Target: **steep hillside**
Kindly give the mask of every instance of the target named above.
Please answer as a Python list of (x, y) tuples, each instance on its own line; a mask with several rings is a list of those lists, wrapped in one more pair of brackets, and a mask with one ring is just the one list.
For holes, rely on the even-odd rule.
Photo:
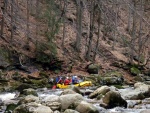
[[(112, 70), (119, 70), (126, 74), (129, 72), (121, 69), (126, 66), (130, 63), (142, 66), (146, 70), (150, 70), (150, 45), (149, 47), (150, 39), (150, 2), (146, 0), (144, 2), (138, 1), (133, 2), (129, 0), (116, 0), (112, 1), (106, 0), (98, 1), (82, 0), (84, 1), (76, 0), (70, 0), (66, 2), (62, 0), (56, 0), (53, 6), (44, 1), (30, 0), (28, 2), (24, 0), (19, 0), (9, 1), (5, 4), (5, 0), (0, 0), (1, 9), (0, 13), (1, 25), (1, 33), (0, 46), (6, 48), (11, 51), (12, 57), (16, 56), (18, 57), (14, 60), (18, 59), (20, 64), (24, 66), (28, 64), (33, 65), (33, 62), (37, 61), (37, 56), (38, 48), (45, 48), (40, 54), (44, 55), (47, 54), (52, 54), (53, 49), (56, 44), (57, 55), (56, 55), (59, 61), (63, 61), (62, 67), (64, 71), (70, 72), (70, 68), (72, 69), (71, 72), (75, 72), (86, 71), (86, 67), (91, 63), (95, 63), (100, 65), (102, 72), (106, 72)], [(53, 39), (48, 39), (47, 34), (51, 35), (54, 31), (55, 34), (55, 28), (58, 32)], [(59, 21), (59, 29), (56, 29), (56, 26), (48, 23), (48, 19), (57, 24)], [(80, 44), (76, 47), (76, 37), (80, 37)], [(51, 15), (45, 14), (46, 10), (52, 10)], [(55, 44), (53, 47), (52, 43), (47, 44), (47, 42), (54, 42)], [(49, 64), (53, 65), (53, 59)], [(77, 47), (79, 47), (80, 50), (77, 50)]]

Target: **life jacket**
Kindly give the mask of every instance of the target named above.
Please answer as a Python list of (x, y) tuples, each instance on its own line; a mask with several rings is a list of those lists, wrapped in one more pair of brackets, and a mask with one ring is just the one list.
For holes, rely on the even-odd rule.
[(65, 79), (64, 83), (65, 85), (69, 85), (70, 84), (70, 80), (66, 79)]

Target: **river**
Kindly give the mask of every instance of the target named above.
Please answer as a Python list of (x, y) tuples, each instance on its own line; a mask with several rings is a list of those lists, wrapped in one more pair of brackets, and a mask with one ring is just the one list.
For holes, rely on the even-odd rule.
[[(96, 106), (100, 113), (139, 113), (143, 110), (145, 110), (143, 109), (145, 108), (141, 109), (142, 107), (139, 109), (131, 108), (133, 109), (129, 108), (125, 108), (127, 109), (120, 107), (116, 107), (112, 109), (104, 109), (104, 108), (99, 106), (99, 101), (94, 99), (89, 99), (85, 94), (84, 98), (85, 98), (87, 102), (91, 103), (95, 106)], [(12, 99), (12, 101), (16, 99), (16, 93), (18, 96), (18, 92), (7, 92), (0, 94), (0, 113), (5, 113), (6, 107), (7, 106), (7, 102), (9, 103)], [(40, 99), (42, 99), (50, 95), (60, 95), (63, 90), (61, 89), (57, 89), (53, 90), (45, 88), (41, 88), (43, 89), (38, 89), (36, 90)], [(131, 104), (131, 101), (130, 100), (126, 101), (129, 103), (127, 104)], [(87, 89), (83, 89), (81, 90), (85, 90)], [(149, 105), (150, 107), (150, 104)]]

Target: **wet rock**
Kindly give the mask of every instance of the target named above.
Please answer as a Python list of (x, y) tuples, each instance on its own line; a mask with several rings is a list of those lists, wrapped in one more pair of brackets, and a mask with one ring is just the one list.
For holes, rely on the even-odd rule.
[(59, 98), (59, 96), (54, 95), (50, 95), (46, 97), (42, 100), (42, 104), (49, 107), (54, 111), (56, 110), (60, 110), (61, 108), (61, 104)]
[(134, 106), (142, 103), (142, 101), (140, 100), (131, 100), (127, 101), (128, 103), (128, 108), (134, 108)]
[(127, 107), (127, 103), (121, 96), (118, 92), (114, 91), (111, 91), (107, 92), (105, 96), (102, 98), (102, 100), (104, 104), (102, 104), (100, 105), (106, 108), (113, 108), (118, 106), (123, 107), (127, 108), (125, 107)]
[(52, 113), (61, 113), (57, 110)]
[(50, 95), (46, 96), (46, 97), (42, 99), (42, 102), (59, 102), (59, 96), (55, 95)]
[(76, 92), (71, 89), (68, 89), (64, 90), (61, 94), (61, 95), (72, 94), (76, 94)]
[(61, 103), (57, 102), (47, 103), (49, 102), (46, 103), (48, 107), (49, 106), (52, 110), (60, 110), (61, 108)]
[(90, 64), (88, 67), (87, 71), (91, 74), (98, 74), (99, 66), (95, 64)]
[(84, 94), (80, 91), (79, 87), (73, 86), (72, 89), (74, 91), (77, 93), (82, 94), (82, 95)]
[(20, 92), (23, 92), (24, 89), (33, 88), (33, 85), (24, 83), (20, 84), (16, 89), (17, 90)]
[(19, 105), (15, 104), (8, 104), (6, 108), (5, 113), (10, 113)]
[(143, 82), (144, 80), (144, 78), (142, 76), (138, 75), (134, 77), (135, 82), (136, 81)]
[(143, 102), (141, 103), (146, 104), (150, 104), (150, 98), (147, 98), (141, 101)]
[(103, 84), (108, 85), (118, 85), (123, 83), (123, 79), (116, 77), (103, 77)]
[(134, 84), (134, 89), (126, 89), (128, 90), (121, 91), (121, 95), (126, 99), (131, 100), (136, 100), (143, 99), (150, 96), (150, 86), (140, 82)]
[(5, 104), (4, 106), (0, 106), (0, 113), (5, 113), (6, 108)]
[(19, 101), (19, 104), (24, 104), (34, 102), (39, 103), (40, 102), (39, 97), (37, 97), (32, 95), (28, 95), (24, 97)]
[(123, 75), (119, 72), (115, 71), (116, 72), (109, 72), (104, 75), (105, 76), (99, 76), (98, 79), (99, 83), (100, 81), (100, 84), (105, 85), (122, 85), (124, 83), (124, 79)]
[(84, 96), (85, 95), (89, 95), (95, 91), (88, 89), (84, 90), (86, 91), (83, 91)]
[(61, 108), (64, 110), (68, 108), (71, 104), (77, 101), (81, 101), (84, 100), (83, 96), (79, 94), (75, 93), (77, 94), (70, 94), (62, 95), (60, 96)]
[[(124, 89), (121, 85), (120, 87), (116, 85), (113, 86), (110, 86), (110, 89), (111, 91), (118, 91), (118, 89)], [(119, 87), (118, 89), (116, 88)], [(121, 88), (120, 88), (121, 87)]]
[(103, 86), (97, 89), (92, 93), (89, 95), (89, 98), (93, 99), (91, 98), (96, 98), (97, 96), (102, 94), (103, 95), (104, 95), (111, 90), (110, 89), (108, 86)]
[(150, 85), (150, 81), (145, 81), (146, 84)]
[(38, 104), (34, 102), (31, 103), (23, 104), (22, 104), (16, 108), (14, 109), (13, 113), (53, 113), (53, 112), (49, 107), (39, 104)]
[(150, 109), (146, 109), (148, 110), (144, 110), (139, 113), (150, 113)]
[(80, 113), (78, 111), (70, 109), (67, 109), (63, 112), (66, 113)]
[(81, 101), (79, 105), (77, 106), (75, 110), (79, 112), (80, 113), (99, 113), (98, 109), (94, 106), (92, 104), (88, 103), (85, 101)]
[(22, 93), (21, 91), (21, 94), (26, 95), (31, 95), (38, 96), (37, 92), (35, 92), (37, 91), (31, 88), (27, 88), (29, 89), (24, 89)]
[(32, 78), (31, 83), (37, 87), (37, 88), (41, 88), (47, 86), (45, 85), (49, 85), (48, 80), (47, 78), (45, 78), (38, 80), (33, 79)]

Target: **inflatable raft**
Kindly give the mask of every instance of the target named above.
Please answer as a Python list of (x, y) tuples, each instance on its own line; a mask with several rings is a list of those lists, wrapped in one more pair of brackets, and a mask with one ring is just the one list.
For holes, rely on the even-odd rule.
[(61, 89), (70, 88), (71, 86), (84, 87), (92, 86), (92, 82), (90, 81), (85, 81), (75, 84), (67, 85), (61, 84), (57, 84), (56, 86)]

